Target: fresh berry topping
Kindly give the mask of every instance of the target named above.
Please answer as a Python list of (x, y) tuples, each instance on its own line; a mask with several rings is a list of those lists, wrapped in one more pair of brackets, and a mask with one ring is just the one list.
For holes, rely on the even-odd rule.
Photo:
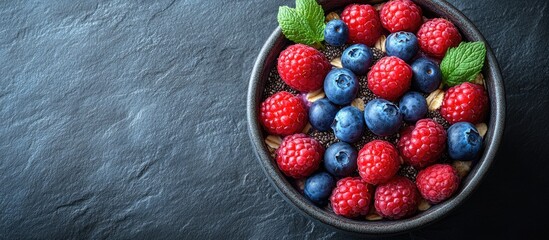
[(299, 98), (288, 92), (283, 91), (275, 94), (266, 99), (261, 105), (260, 114), (260, 121), (265, 128), (270, 134), (283, 135), (283, 136), (292, 134), (301, 131), (307, 122), (307, 112)]
[[(309, 101), (311, 100), (308, 96), (312, 93), (301, 92), (299, 93), (296, 94), (296, 95), (301, 101), (305, 107), (306, 110), (309, 110), (312, 105), (313, 101)], [(314, 91), (313, 93), (321, 91), (322, 90), (316, 90), (318, 91)]]
[(358, 108), (352, 106), (348, 106), (339, 110), (332, 125), (332, 128), (336, 137), (342, 141), (346, 142), (351, 143), (355, 142), (360, 139), (364, 131), (365, 125), (364, 121), (364, 117), (362, 113)]
[(412, 75), (412, 71), (410, 66), (406, 64), (403, 60), (396, 57), (385, 57), (381, 59), (373, 66), (368, 74), (368, 88), (376, 95), (382, 98), (392, 101), (396, 100), (406, 92), (410, 88)]
[(365, 182), (375, 185), (386, 182), (396, 174), (400, 166), (400, 160), (397, 149), (389, 142), (381, 140), (375, 140), (368, 143), (360, 150), (357, 161), (359, 174)]
[(375, 134), (379, 136), (388, 136), (396, 133), (402, 124), (403, 117), (398, 107), (393, 103), (383, 99), (375, 99), (368, 102), (365, 107), (364, 114), (365, 121), (368, 128)]
[(444, 97), (440, 112), (443, 117), (451, 124), (462, 121), (469, 122), (474, 124), (482, 122), (486, 116), (488, 108), (488, 97), (486, 92), (483, 87), (483, 86), (467, 82), (466, 82), (459, 85), (449, 88)]
[(419, 45), (421, 50), (426, 53), (430, 55), (438, 58), (442, 58), (450, 47), (454, 47), (458, 46), (462, 39), (460, 34), (458, 30), (454, 25), (454, 24), (447, 20), (442, 18), (436, 18), (428, 21), (423, 24), (417, 33), (417, 37), (419, 41)]
[(279, 167), (284, 174), (297, 179), (309, 176), (311, 174), (318, 169), (324, 153), (324, 147), (316, 140), (304, 134), (299, 133), (285, 137), (276, 152), (276, 160)]
[(418, 92), (410, 91), (404, 95), (401, 99), (399, 103), (399, 108), (403, 116), (403, 119), (408, 122), (415, 122), (423, 118), (427, 114), (428, 110), (426, 99)]
[(418, 42), (416, 37), (413, 33), (407, 32), (396, 32), (389, 35), (386, 40), (385, 44), (386, 50), (388, 56), (394, 56), (399, 58), (407, 62), (411, 60), (415, 56), (419, 49)]
[(283, 81), (291, 87), (296, 90), (304, 92), (314, 91), (322, 87), (323, 82), (326, 75), (331, 69), (331, 66), (329, 62), (323, 54), (314, 48), (301, 44), (296, 44), (290, 46), (281, 52), (278, 61), (277, 66), (278, 72)]
[(447, 164), (435, 164), (419, 172), (417, 176), (416, 181), (417, 187), (422, 196), (428, 201), (435, 204), (445, 200), (452, 196), (455, 193), (459, 186), (460, 180), (458, 174), (455, 169), (451, 166)]
[(329, 146), (324, 155), (324, 166), (327, 171), (333, 175), (337, 177), (346, 177), (356, 172), (357, 168), (357, 156), (358, 154), (356, 149), (350, 145), (344, 142), (338, 142)]
[(339, 105), (346, 105), (350, 103), (355, 99), (358, 92), (359, 83), (354, 73), (347, 69), (343, 68), (335, 68), (329, 72), (324, 81), (324, 91), (328, 99), (332, 102)]
[(365, 75), (371, 66), (373, 62), (373, 53), (371, 49), (367, 46), (363, 44), (355, 44), (345, 49), (341, 57), (342, 66), (352, 71), (356, 74), (361, 75)]
[(476, 160), (479, 156), (482, 146), (482, 138), (479, 133), (475, 126), (470, 123), (466, 122), (458, 122), (454, 124), (447, 130), (448, 138), (447, 145), (448, 143), (448, 152), (450, 157), (455, 160), (466, 161)]
[(420, 194), (419, 194), (415, 184), (407, 178), (400, 176), (396, 176), (389, 181), (378, 186), (375, 192), (374, 203), (376, 211), (379, 214), (383, 217), (389, 219), (400, 219), (412, 215), (417, 211), (420, 198)]
[(441, 70), (437, 64), (431, 60), (427, 58), (422, 57), (415, 60), (411, 65), (412, 71), (413, 71), (412, 86), (414, 88), (425, 93), (430, 93), (438, 88), (442, 80), (442, 75)]
[(372, 187), (367, 183), (358, 177), (347, 177), (338, 181), (336, 187), (333, 191), (330, 200), (334, 213), (346, 217), (353, 217), (364, 216), (368, 214), (372, 197)]
[(304, 187), (304, 195), (310, 200), (316, 204), (321, 205), (325, 205), (332, 192), (336, 185), (335, 179), (329, 174), (325, 172), (319, 172), (309, 177), (306, 181)]
[(333, 46), (342, 46), (346, 43), (348, 39), (349, 31), (347, 26), (343, 21), (338, 19), (334, 19), (334, 20), (329, 21), (326, 25), (324, 32), (324, 38), (327, 43)]
[(422, 22), (422, 13), (421, 8), (409, 0), (394, 0), (388, 2), (384, 4), (380, 12), (380, 19), (383, 27), (388, 30), (392, 33), (394, 32), (401, 31), (416, 32), (419, 28)]
[(349, 29), (349, 43), (361, 43), (372, 47), (381, 35), (382, 29), (380, 20), (378, 14), (376, 10), (373, 6), (369, 5), (365, 5), (351, 4), (346, 7), (341, 14), (341, 18), (347, 25)]
[(401, 137), (398, 143), (398, 147), (405, 162), (417, 168), (423, 168), (437, 161), (441, 156), (445, 148), (447, 136), (443, 126), (431, 119), (424, 119), (417, 121), (415, 127), (406, 128), (401, 133)]
[(323, 98), (312, 103), (311, 107), (309, 109), (309, 121), (314, 128), (320, 131), (327, 131), (331, 129), (331, 125), (334, 120), (335, 116), (339, 110), (337, 106), (332, 103), (327, 99)]

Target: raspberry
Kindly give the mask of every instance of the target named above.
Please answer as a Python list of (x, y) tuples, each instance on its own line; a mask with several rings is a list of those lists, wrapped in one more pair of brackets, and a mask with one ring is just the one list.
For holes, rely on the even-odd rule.
[(414, 127), (405, 128), (401, 133), (401, 137), (398, 143), (398, 147), (405, 162), (416, 168), (423, 168), (435, 162), (441, 157), (446, 145), (447, 136), (443, 126), (431, 119), (423, 119), (418, 121)]
[(458, 46), (462, 39), (460, 34), (457, 28), (449, 21), (445, 19), (439, 18), (429, 20), (422, 25), (417, 33), (417, 37), (419, 42), (420, 49), (427, 54), (438, 58), (442, 58), (450, 47), (454, 47)]
[(398, 99), (402, 95), (410, 88), (412, 75), (412, 68), (402, 60), (396, 57), (383, 57), (373, 66), (368, 74), (368, 88), (376, 95), (387, 100), (393, 101)]
[(288, 92), (283, 91), (275, 94), (266, 99), (261, 105), (260, 112), (260, 121), (265, 128), (270, 134), (287, 135), (302, 131), (308, 120), (307, 111), (299, 98)]
[(344, 23), (348, 26), (349, 30), (349, 37), (348, 42), (353, 43), (361, 43), (367, 45), (371, 47), (374, 45), (381, 35), (382, 31), (381, 23), (377, 12), (375, 8), (370, 5), (366, 4), (365, 5), (351, 4), (346, 7), (341, 14), (341, 18)]
[(389, 142), (381, 140), (375, 140), (368, 143), (360, 150), (357, 161), (359, 173), (363, 180), (368, 183), (376, 185), (387, 181), (395, 175), (399, 169), (400, 164), (400, 160), (397, 149)]
[(460, 180), (457, 171), (451, 166), (447, 164), (435, 164), (419, 172), (416, 179), (416, 183), (420, 193), (426, 200), (434, 204), (438, 203), (447, 199), (455, 193), (459, 186)]
[(488, 108), (488, 97), (486, 92), (483, 87), (483, 86), (467, 82), (466, 82), (459, 85), (449, 88), (444, 97), (440, 112), (444, 119), (445, 119), (451, 124), (462, 121), (469, 122), (474, 124), (482, 122), (486, 116)]
[(296, 44), (290, 46), (281, 52), (277, 64), (277, 69), (282, 80), (292, 88), (299, 91), (306, 92), (313, 91), (321, 88), (326, 76), (331, 69), (331, 65), (325, 56), (317, 50), (311, 47), (301, 44)]
[(372, 186), (365, 182), (360, 177), (347, 177), (338, 181), (336, 187), (333, 191), (330, 200), (334, 214), (352, 218), (353, 217), (364, 216), (369, 213), (371, 198), (372, 200)]
[(392, 219), (398, 219), (409, 216), (415, 213), (418, 208), (420, 198), (420, 194), (419, 194), (415, 184), (410, 180), (401, 176), (397, 176), (388, 182), (378, 186), (375, 192), (375, 199), (374, 203), (376, 212), (385, 218)]
[(419, 28), (422, 22), (422, 13), (421, 8), (409, 0), (393, 0), (384, 4), (380, 12), (380, 19), (383, 27), (388, 30), (392, 33), (400, 31), (404, 31), (411, 32), (415, 33)]
[(304, 134), (299, 133), (285, 137), (276, 152), (276, 160), (279, 167), (284, 174), (297, 179), (309, 176), (318, 169), (324, 152), (324, 147), (316, 140)]

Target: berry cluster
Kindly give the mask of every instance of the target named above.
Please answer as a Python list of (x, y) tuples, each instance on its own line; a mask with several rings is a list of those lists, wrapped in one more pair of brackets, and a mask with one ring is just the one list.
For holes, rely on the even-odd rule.
[[(329, 14), (324, 30), (324, 41), (333, 51), (328, 54), (305, 44), (293, 44), (280, 53), (276, 68), (279, 78), (298, 95), (282, 90), (269, 95), (260, 106), (259, 119), (267, 133), (283, 137), (274, 154), (279, 170), (290, 178), (304, 180), (303, 194), (314, 203), (320, 206), (330, 205), (335, 214), (355, 219), (374, 213), (386, 219), (399, 219), (408, 217), (416, 213), (421, 202), (436, 204), (451, 198), (458, 190), (464, 173), (450, 163), (472, 162), (478, 159), (482, 150), (482, 134), (475, 125), (483, 122), (488, 113), (488, 95), (481, 84), (466, 82), (445, 89), (440, 62), (450, 48), (458, 46), (462, 41), (459, 31), (450, 21), (442, 18), (424, 19), (421, 8), (409, 0), (392, 0), (376, 7), (366, 4), (351, 4), (344, 8), (340, 18), (334, 13)], [(376, 97), (366, 98), (362, 92), (369, 92)], [(317, 136), (333, 136), (333, 141), (321, 138)], [(378, 50), (380, 39), (386, 39)], [(340, 64), (333, 64), (336, 57)], [(378, 57), (380, 52), (387, 56)]]

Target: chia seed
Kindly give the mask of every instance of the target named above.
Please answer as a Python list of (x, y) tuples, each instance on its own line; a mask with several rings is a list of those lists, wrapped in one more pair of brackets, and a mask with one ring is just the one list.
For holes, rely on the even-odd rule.
[(415, 168), (409, 165), (402, 165), (399, 170), (397, 174), (401, 176), (403, 176), (415, 182), (418, 172)]
[(311, 131), (309, 135), (318, 141), (326, 148), (327, 148), (332, 144), (339, 141), (335, 136), (333, 132), (333, 131), (322, 132), (315, 129)]
[(386, 55), (383, 51), (374, 47), (372, 48), (371, 49), (373, 53), (373, 58), (374, 60), (372, 65), (374, 64), (380, 59)]
[(340, 57), (347, 46), (346, 45), (338, 47), (329, 45), (326, 45), (324, 49), (321, 50), (321, 51), (326, 57), (329, 61), (331, 61), (336, 58)]
[(357, 97), (361, 98), (364, 102), (366, 104), (370, 101), (376, 98), (376, 97), (373, 93), (368, 87), (367, 81), (367, 77), (365, 76), (358, 76), (359, 88), (358, 96)]
[(431, 118), (436, 122), (442, 125), (445, 130), (447, 130), (450, 126), (451, 124), (442, 117), (439, 111), (436, 110), (434, 111), (429, 110), (427, 114), (426, 115), (427, 118)]
[(269, 73), (269, 76), (264, 88), (263, 95), (263, 101), (274, 94), (281, 91), (286, 91), (291, 93), (295, 95), (299, 92), (297, 91), (292, 89), (281, 79), (276, 67), (273, 67)]

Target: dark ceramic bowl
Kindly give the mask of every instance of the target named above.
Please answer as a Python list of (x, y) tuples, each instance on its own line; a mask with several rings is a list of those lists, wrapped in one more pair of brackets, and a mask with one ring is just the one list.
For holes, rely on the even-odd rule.
[[(264, 142), (266, 135), (258, 121), (258, 114), (262, 96), (263, 88), (267, 80), (270, 69), (275, 66), (278, 55), (290, 43), (282, 34), (280, 28), (276, 29), (265, 43), (258, 56), (250, 78), (247, 103), (247, 116), (249, 127), (249, 135), (259, 161), (268, 178), (278, 191), (291, 205), (310, 218), (332, 227), (349, 233), (371, 235), (401, 233), (420, 228), (444, 217), (465, 201), (477, 187), (493, 162), (503, 134), (505, 110), (504, 89), (499, 67), (494, 54), (482, 35), (469, 19), (458, 10), (443, 0), (414, 0), (417, 4), (421, 6), (426, 16), (440, 16), (448, 19), (456, 25), (460, 30), (464, 39), (468, 41), (483, 41), (487, 47), (486, 61), (483, 72), (490, 101), (490, 109), (488, 129), (485, 139), (485, 147), (482, 157), (463, 181), (458, 192), (450, 199), (434, 206), (427, 210), (407, 219), (392, 221), (385, 220), (377, 221), (361, 221), (344, 218), (315, 206), (296, 190), (284, 175), (278, 168), (275, 160), (271, 158)], [(356, 1), (348, 0), (321, 0), (320, 2), (324, 8), (326, 13), (334, 9), (341, 8)]]

